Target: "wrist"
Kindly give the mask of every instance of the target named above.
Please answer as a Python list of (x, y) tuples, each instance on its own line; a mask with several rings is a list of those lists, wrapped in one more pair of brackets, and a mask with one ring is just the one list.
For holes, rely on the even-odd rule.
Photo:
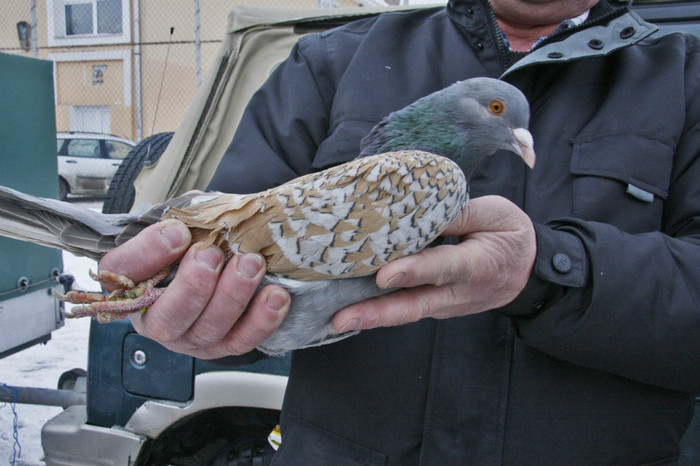
[(537, 251), (534, 264), (532, 270), (525, 286), (518, 296), (508, 304), (497, 310), (509, 316), (526, 316), (544, 311), (558, 302), (568, 288), (581, 288), (587, 283), (588, 259), (583, 244), (577, 236), (563, 229), (551, 228), (547, 226), (535, 224)]

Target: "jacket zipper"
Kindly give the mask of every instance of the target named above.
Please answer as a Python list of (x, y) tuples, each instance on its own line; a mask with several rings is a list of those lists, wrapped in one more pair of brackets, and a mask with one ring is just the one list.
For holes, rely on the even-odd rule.
[(505, 72), (509, 67), (509, 50), (504, 41), (502, 33), (498, 24), (496, 15), (489, 1), (483, 3), (487, 9), (487, 13), (490, 20), (492, 33), (496, 36), (496, 40), (498, 48), (498, 54), (502, 69), (501, 74)]

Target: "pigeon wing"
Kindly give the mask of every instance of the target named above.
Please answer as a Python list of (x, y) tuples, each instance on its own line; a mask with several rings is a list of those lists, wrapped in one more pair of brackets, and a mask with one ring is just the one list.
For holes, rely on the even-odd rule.
[(314, 280), (368, 275), (393, 259), (416, 252), (425, 247), (447, 227), (460, 212), (467, 200), (466, 180), (458, 166), (446, 158), (419, 151), (398, 151), (364, 158), (301, 177), (261, 193), (243, 196), (231, 195), (218, 195), (181, 209), (173, 209), (168, 215), (181, 220), (198, 232), (195, 236), (228, 249), (230, 253), (259, 252), (266, 257), (269, 272), (283, 275), (297, 280)]

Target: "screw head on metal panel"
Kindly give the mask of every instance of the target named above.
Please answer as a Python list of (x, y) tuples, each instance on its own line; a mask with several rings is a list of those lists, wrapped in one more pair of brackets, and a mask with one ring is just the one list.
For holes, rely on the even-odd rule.
[(145, 352), (144, 351), (139, 349), (140, 350), (135, 350), (132, 355), (132, 360), (136, 365), (141, 366), (145, 365), (147, 360), (147, 356)]

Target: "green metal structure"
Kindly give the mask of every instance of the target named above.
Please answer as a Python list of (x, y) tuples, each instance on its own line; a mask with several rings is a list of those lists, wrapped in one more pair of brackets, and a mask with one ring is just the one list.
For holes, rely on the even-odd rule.
[[(53, 67), (51, 62), (0, 53), (0, 184), (42, 197), (57, 197), (58, 191)], [(63, 268), (61, 251), (0, 237), (0, 330), (0, 358), (31, 345), (47, 341), (52, 331), (62, 326), (63, 322), (59, 304), (52, 293)]]

